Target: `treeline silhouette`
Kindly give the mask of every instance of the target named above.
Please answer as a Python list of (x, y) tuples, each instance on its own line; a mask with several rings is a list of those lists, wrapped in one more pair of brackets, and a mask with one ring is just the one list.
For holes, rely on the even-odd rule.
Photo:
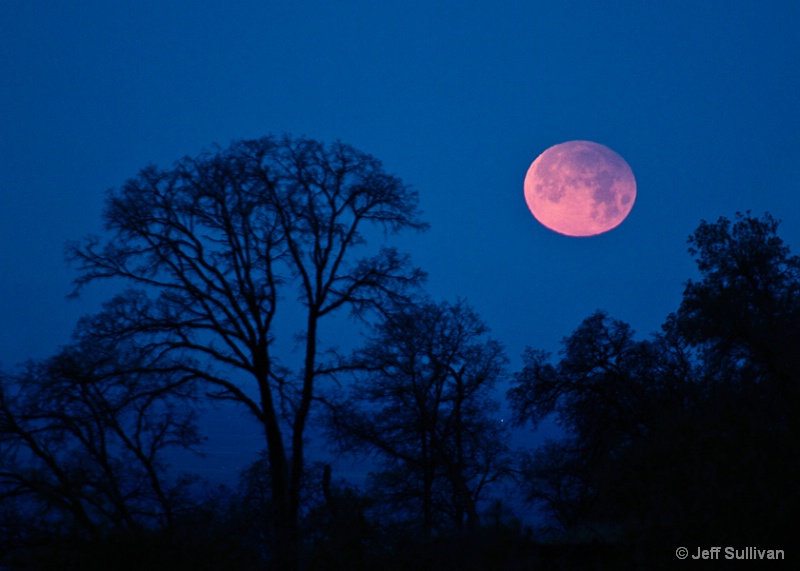
[[(113, 281), (125, 287), (97, 313), (78, 322), (72, 343), (52, 357), (0, 375), (0, 564), (12, 569), (214, 570), (219, 569), (565, 569), (674, 568), (676, 548), (718, 545), (788, 549), (799, 502), (798, 420), (800, 361), (800, 263), (779, 236), (777, 219), (747, 213), (700, 224), (688, 240), (700, 279), (687, 282), (680, 306), (650, 338), (636, 339), (631, 326), (599, 311), (585, 319), (554, 356), (528, 348), (521, 370), (509, 375), (506, 352), (474, 310), (461, 300), (434, 302), (423, 294), (424, 274), (393, 248), (370, 248), (370, 243), (402, 230), (423, 230), (415, 193), (374, 158), (341, 143), (326, 146), (313, 140), (266, 137), (183, 159), (166, 171), (150, 165), (107, 197), (104, 235), (68, 245), (68, 254), (79, 270), (76, 294), (90, 282)], [(197, 450), (203, 440), (199, 417), (205, 404), (231, 402), (259, 421), (265, 449), (232, 488), (216, 487), (169, 467), (176, 450)], [(337, 477), (331, 466), (307, 460), (305, 447), (311, 422), (323, 428), (332, 450), (371, 459), (374, 469), (360, 488)], [(519, 427), (555, 418), (564, 434), (534, 450), (511, 451), (508, 427), (499, 420), (498, 382), (510, 381), (507, 399)], [(334, 315), (350, 311), (366, 331), (357, 349), (344, 354), (323, 343), (322, 328)], [(546, 526), (523, 524), (505, 492), (515, 490), (545, 518)], [(298, 363), (278, 353), (278, 341), (293, 335), (301, 350)], [(298, 322), (292, 331), (274, 319), (280, 309)]]

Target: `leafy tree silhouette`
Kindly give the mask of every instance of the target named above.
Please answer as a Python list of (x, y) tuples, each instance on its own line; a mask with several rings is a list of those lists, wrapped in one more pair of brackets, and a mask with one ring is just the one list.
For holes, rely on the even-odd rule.
[(734, 224), (722, 217), (715, 225), (703, 221), (689, 240), (702, 279), (688, 282), (680, 309), (668, 317), (660, 332), (647, 340), (635, 341), (631, 327), (600, 312), (588, 317), (564, 343), (557, 364), (546, 354), (528, 349), (508, 395), (517, 423), (537, 422), (554, 413), (567, 436), (540, 449), (523, 463), (528, 499), (544, 504), (561, 528), (609, 541), (661, 542), (678, 546), (687, 541), (741, 542), (787, 538), (791, 520), (800, 504), (796, 487), (800, 466), (793, 451), (798, 443), (797, 406), (798, 356), (788, 348), (800, 343), (799, 262), (777, 235), (777, 221), (768, 214), (760, 219), (739, 213)]
[(758, 218), (738, 213), (733, 222), (723, 217), (715, 223), (702, 222), (690, 238), (690, 253), (695, 257), (702, 280), (687, 282), (681, 305), (676, 315), (676, 325), (687, 340), (701, 348), (708, 363), (718, 369), (719, 376), (738, 383), (754, 382), (771, 385), (792, 400), (800, 372), (800, 354), (797, 349), (800, 338), (800, 257), (791, 255), (789, 248), (777, 234), (779, 222), (768, 214)]
[[(711, 446), (717, 460), (716, 469), (723, 471), (722, 481), (708, 490), (717, 499), (715, 510), (720, 516), (713, 524), (723, 525), (734, 538), (751, 539), (756, 536), (773, 541), (790, 535), (788, 531), (800, 505), (800, 491), (796, 486), (800, 473), (800, 462), (795, 451), (800, 443), (800, 423), (797, 412), (800, 401), (800, 277), (800, 257), (791, 254), (789, 246), (778, 236), (779, 221), (768, 213), (757, 219), (749, 213), (737, 213), (733, 221), (721, 216), (714, 224), (703, 220), (689, 240), (691, 254), (695, 257), (702, 279), (687, 283), (681, 305), (674, 317), (675, 329), (700, 353), (705, 373), (705, 406), (702, 412), (708, 425), (703, 435), (713, 439)], [(740, 522), (738, 527), (727, 522)]]

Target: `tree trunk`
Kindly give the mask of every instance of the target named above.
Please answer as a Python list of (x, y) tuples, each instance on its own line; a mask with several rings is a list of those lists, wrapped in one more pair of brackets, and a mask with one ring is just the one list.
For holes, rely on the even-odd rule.
[(269, 430), (267, 437), (269, 445), (268, 455), (270, 463), (271, 489), (272, 495), (271, 518), (272, 530), (268, 530), (270, 539), (271, 555), (271, 568), (292, 571), (298, 568), (297, 553), (297, 512), (293, 505), (288, 472), (288, 465), (280, 435), (270, 437)]
[(261, 406), (269, 463), (271, 506), (266, 532), (270, 549), (270, 568), (291, 571), (298, 569), (297, 552), (297, 510), (293, 507), (291, 484), (288, 461), (282, 433), (269, 384), (269, 361), (266, 355), (260, 354), (256, 361), (256, 373), (260, 390)]

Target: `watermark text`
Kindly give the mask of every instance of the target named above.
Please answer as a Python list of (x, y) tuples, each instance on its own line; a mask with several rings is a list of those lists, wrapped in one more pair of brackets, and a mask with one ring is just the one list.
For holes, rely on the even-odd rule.
[(688, 559), (701, 560), (785, 560), (785, 552), (783, 549), (761, 548), (753, 546), (740, 547), (722, 546), (712, 546), (710, 547), (698, 547), (691, 550), (685, 547), (678, 547), (675, 552), (676, 558), (683, 560)]

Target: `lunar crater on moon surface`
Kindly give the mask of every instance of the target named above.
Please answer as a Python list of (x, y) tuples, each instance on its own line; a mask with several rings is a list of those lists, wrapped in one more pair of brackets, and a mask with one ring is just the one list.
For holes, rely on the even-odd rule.
[(636, 196), (636, 184), (632, 171), (623, 158), (607, 147), (588, 141), (571, 141), (550, 147), (532, 163), (527, 173), (524, 185), (526, 202), (532, 213), (540, 223), (554, 231), (571, 236), (592, 236), (611, 230), (622, 222), (632, 209)]

